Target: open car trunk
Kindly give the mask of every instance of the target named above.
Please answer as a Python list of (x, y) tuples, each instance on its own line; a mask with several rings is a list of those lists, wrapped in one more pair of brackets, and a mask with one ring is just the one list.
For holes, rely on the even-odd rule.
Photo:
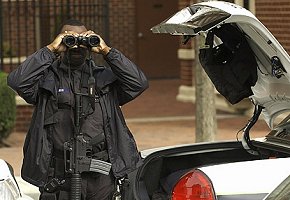
[(232, 162), (260, 159), (260, 157), (248, 153), (242, 146), (240, 142), (220, 142), (218, 143), (204, 143), (171, 148), (155, 152), (146, 157), (144, 161), (144, 165), (139, 169), (136, 177), (135, 188), (136, 199), (144, 200), (155, 199), (159, 196), (169, 195), (174, 184), (180, 176), (190, 169), (210, 165)]
[[(185, 40), (195, 36), (203, 37), (204, 42), (200, 49), (199, 59), (204, 69), (217, 89), (230, 103), (235, 104), (245, 98), (250, 98), (255, 106), (255, 111), (244, 131), (244, 136), (242, 141), (202, 143), (151, 151), (144, 151), (144, 165), (138, 169), (136, 179), (133, 186), (134, 195), (135, 199), (145, 200), (154, 199), (161, 195), (166, 194), (166, 190), (170, 189), (174, 181), (172, 174), (181, 174), (188, 169), (217, 164), (251, 160), (286, 157), (290, 156), (290, 131), (285, 131), (284, 125), (288, 123), (288, 119), (279, 124), (274, 121), (289, 112), (290, 108), (289, 72), (290, 68), (290, 57), (280, 44), (264, 25), (251, 13), (243, 8), (231, 3), (210, 1), (192, 5), (180, 11), (151, 29), (153, 33), (165, 33), (184, 36)], [(250, 139), (250, 130), (257, 120), (261, 113), (272, 131), (269, 133), (265, 132), (265, 138), (254, 140)]]
[(267, 159), (273, 156), (277, 158), (289, 157), (289, 152), (282, 152), (278, 153), (270, 150), (265, 146), (261, 146), (260, 149), (265, 154), (254, 155), (245, 150), (241, 142), (233, 141), (227, 141), (225, 142), (202, 143), (170, 148), (151, 152), (150, 150), (142, 152), (144, 157), (145, 157), (144, 164), (137, 172), (134, 188), (135, 198), (142, 200), (157, 199), (160, 197), (170, 196), (172, 188), (179, 178), (191, 169), (220, 164), (254, 160)]

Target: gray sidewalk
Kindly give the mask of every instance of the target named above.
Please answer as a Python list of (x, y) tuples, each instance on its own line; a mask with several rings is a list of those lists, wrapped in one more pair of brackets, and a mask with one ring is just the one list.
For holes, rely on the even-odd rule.
[[(176, 79), (167, 79), (165, 80), (150, 80), (150, 88), (140, 96), (129, 104), (122, 107), (127, 123), (136, 140), (139, 150), (171, 145), (193, 143), (195, 140), (195, 108), (193, 103), (184, 103), (176, 101), (176, 97), (180, 81)], [(218, 112), (217, 118), (218, 132), (217, 130), (216, 140), (223, 140), (236, 139), (236, 134), (248, 121), (249, 117), (245, 116), (231, 114), (222, 112)], [(22, 146), (24, 141), (25, 133), (12, 133), (7, 142), (12, 147), (6, 148), (0, 148), (0, 157), (8, 162), (13, 166), (16, 176), (19, 176), (22, 162)], [(253, 137), (257, 137), (264, 136), (269, 130), (266, 124), (260, 119), (252, 131)], [(32, 187), (18, 177), (20, 187), (24, 193), (35, 192), (37, 188)]]

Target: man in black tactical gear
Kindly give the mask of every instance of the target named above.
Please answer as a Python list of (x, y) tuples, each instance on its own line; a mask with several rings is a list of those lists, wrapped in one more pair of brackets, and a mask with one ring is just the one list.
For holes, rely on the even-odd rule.
[[(124, 177), (141, 165), (141, 158), (134, 139), (125, 122), (120, 107), (132, 100), (143, 92), (148, 86), (148, 82), (142, 71), (119, 51), (108, 46), (100, 36), (89, 30), (78, 20), (68, 20), (63, 25), (59, 34), (52, 43), (40, 49), (30, 56), (15, 70), (9, 74), (7, 81), (9, 86), (15, 90), (26, 102), (35, 106), (31, 124), (24, 143), (24, 156), (21, 174), (23, 179), (39, 188), (41, 193), (40, 199), (69, 199), (70, 185), (70, 175), (65, 171), (64, 144), (74, 137), (76, 120), (75, 116), (76, 108), (76, 94), (88, 94), (93, 88), (93, 100), (87, 95), (81, 96), (81, 110), (80, 130), (84, 139), (92, 145), (91, 157), (111, 164), (109, 175), (95, 172), (81, 172), (81, 199), (102, 200), (111, 199), (115, 189), (114, 184), (116, 179)], [(93, 61), (88, 59), (91, 53), (101, 54), (110, 67), (95, 66)], [(98, 38), (98, 45), (80, 42), (79, 38), (87, 40), (93, 36)], [(69, 47), (64, 40), (68, 37), (77, 38), (76, 43)], [(94, 88), (89, 87), (93, 82)], [(94, 82), (88, 81), (92, 77)]]

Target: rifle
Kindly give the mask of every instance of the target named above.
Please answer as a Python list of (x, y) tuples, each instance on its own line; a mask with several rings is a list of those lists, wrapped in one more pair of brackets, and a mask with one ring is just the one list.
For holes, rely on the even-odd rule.
[[(90, 100), (89, 102), (90, 106), (94, 109), (95, 103), (95, 80), (92, 72), (92, 68), (90, 65), (90, 76), (88, 80), (88, 94), (79, 93), (75, 92), (75, 111), (74, 115), (75, 119), (75, 127), (74, 136), (68, 141), (64, 143), (64, 154), (65, 168), (65, 172), (71, 174), (71, 195), (70, 199), (75, 200), (81, 200), (81, 172), (94, 172), (101, 173), (107, 175), (109, 174), (111, 167), (111, 163), (96, 159), (92, 158), (93, 151), (91, 141), (86, 140), (84, 136), (81, 132), (80, 123), (82, 118), (84, 118), (88, 115), (82, 111), (83, 105), (83, 101), (82, 100), (84, 96), (88, 96)], [(92, 60), (89, 61), (92, 63)]]

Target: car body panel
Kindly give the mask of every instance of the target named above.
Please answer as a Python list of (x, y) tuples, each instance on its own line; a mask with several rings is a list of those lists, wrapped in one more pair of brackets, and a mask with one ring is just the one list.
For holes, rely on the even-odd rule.
[(134, 189), (135, 199), (142, 200), (150, 200), (154, 189), (168, 176), (176, 171), (196, 168), (204, 172), (212, 182), (216, 194), (219, 200), (233, 200), (237, 199), (250, 200), (262, 199), (271, 192), (285, 179), (290, 175), (290, 168), (288, 167), (290, 163), (290, 158), (271, 158), (261, 159), (260, 155), (256, 156), (248, 153), (239, 141), (218, 141), (216, 142), (207, 142), (173, 146), (150, 149), (143, 151), (144, 164), (138, 170), (134, 177)]
[(10, 200), (18, 199), (21, 197), (21, 193), (15, 180), (11, 174), (11, 172), (7, 164), (4, 160), (0, 159), (0, 169), (1, 167), (0, 174), (0, 184), (1, 196), (0, 194), (1, 199), (5, 199)]
[[(214, 186), (215, 192), (217, 196), (241, 195), (250, 194), (256, 195), (258, 194), (262, 194), (265, 196), (272, 191), (282, 182), (289, 176), (290, 172), (290, 158), (280, 158), (278, 159), (269, 159), (250, 161), (231, 163), (209, 166), (198, 168), (202, 171), (209, 177), (212, 182)], [(260, 173), (262, 169), (264, 173)]]
[(221, 141), (217, 142), (212, 142), (196, 143), (178, 146), (149, 150), (144, 151), (143, 157), (145, 156), (143, 164), (138, 170), (132, 182), (134, 182), (133, 191), (135, 199), (142, 200), (149, 200), (154, 192), (154, 191), (158, 190), (161, 180), (165, 180), (170, 174), (180, 170), (183, 170), (217, 164), (233, 162), (254, 160), (260, 158), (258, 157), (247, 153), (240, 142), (236, 141)]
[(12, 173), (13, 173), (13, 169), (8, 167), (8, 162), (7, 164), (4, 160), (0, 159), (0, 192), (0, 199), (11, 200), (33, 200), (32, 198), (26, 195), (21, 192), (17, 182), (16, 181), (16, 180)]
[[(289, 86), (290, 74), (290, 57), (281, 45), (266, 27), (249, 11), (237, 5), (226, 2), (214, 1), (210, 1), (192, 5), (186, 8), (159, 24), (151, 28), (153, 33), (167, 33), (175, 35), (184, 35), (193, 36), (206, 34), (206, 32), (216, 27), (220, 27), (224, 24), (235, 24), (244, 33), (251, 48), (255, 54), (258, 65), (258, 80), (252, 90), (254, 94), (250, 97), (256, 105), (258, 104), (264, 107), (262, 113), (266, 122), (270, 128), (274, 128), (276, 118), (284, 113), (289, 112), (290, 108), (290, 92), (288, 88)], [(274, 71), (271, 59), (276, 56), (280, 61), (284, 70)], [(210, 18), (211, 13), (219, 13), (220, 19)]]

